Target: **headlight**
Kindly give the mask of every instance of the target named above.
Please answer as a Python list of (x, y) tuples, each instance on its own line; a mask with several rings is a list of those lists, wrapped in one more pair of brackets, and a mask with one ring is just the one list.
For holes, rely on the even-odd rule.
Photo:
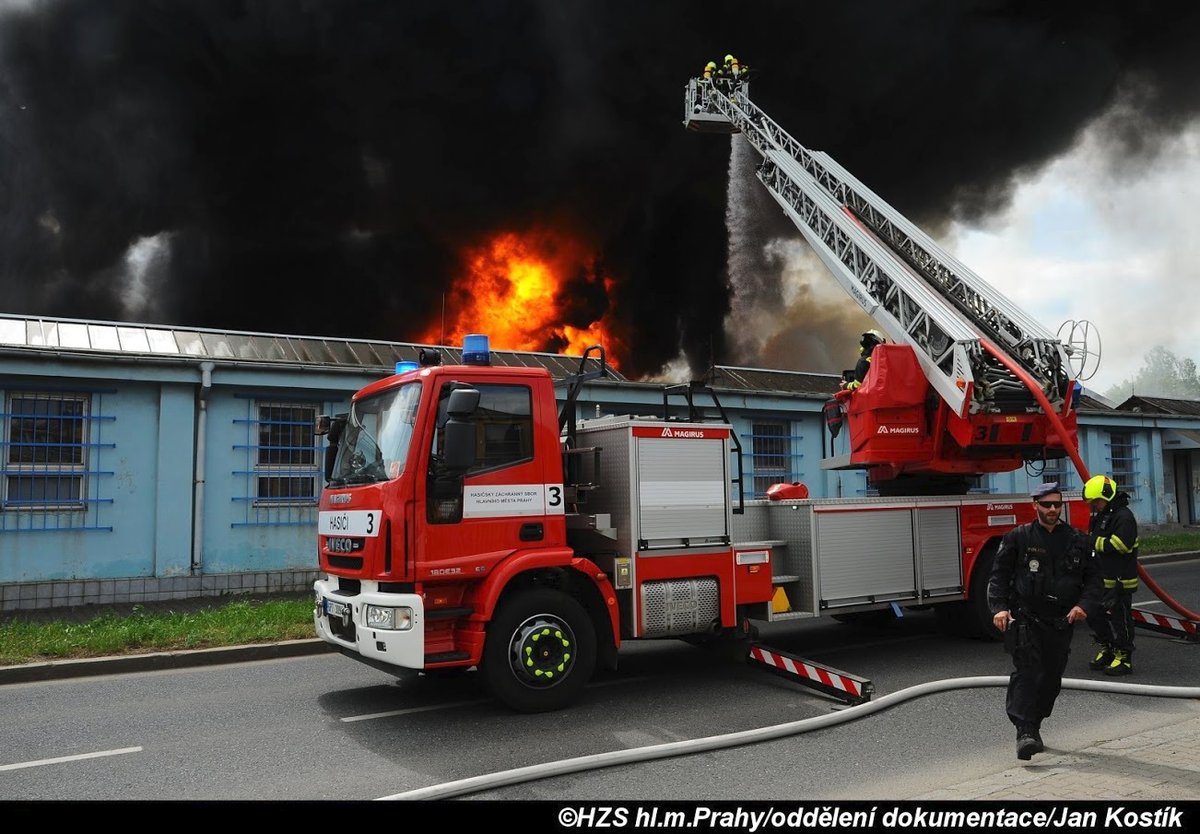
[(411, 628), (412, 622), (412, 609), (408, 607), (387, 607), (372, 605), (367, 605), (365, 627), (383, 630), (407, 630)]

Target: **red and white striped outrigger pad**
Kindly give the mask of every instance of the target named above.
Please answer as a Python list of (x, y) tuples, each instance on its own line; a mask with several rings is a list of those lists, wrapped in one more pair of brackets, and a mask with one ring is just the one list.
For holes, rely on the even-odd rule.
[(851, 703), (857, 703), (869, 700), (874, 690), (870, 680), (815, 663), (809, 660), (759, 645), (753, 645), (749, 655), (749, 661), (760, 663), (773, 670), (783, 673), (804, 685), (812, 687)]
[(1135, 625), (1139, 625), (1159, 631), (1179, 634), (1194, 640), (1200, 636), (1200, 626), (1192, 621), (1144, 611), (1137, 609), (1132, 609), (1132, 615)]

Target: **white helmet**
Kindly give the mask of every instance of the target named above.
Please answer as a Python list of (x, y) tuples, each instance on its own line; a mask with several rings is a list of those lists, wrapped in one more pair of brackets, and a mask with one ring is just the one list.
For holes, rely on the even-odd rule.
[(883, 344), (887, 342), (886, 336), (880, 331), (876, 329), (872, 329), (862, 333), (862, 342), (864, 346), (868, 344)]

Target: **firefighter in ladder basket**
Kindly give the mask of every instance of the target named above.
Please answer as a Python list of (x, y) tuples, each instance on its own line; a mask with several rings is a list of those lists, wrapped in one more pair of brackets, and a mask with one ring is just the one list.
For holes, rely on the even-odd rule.
[(861, 338), (859, 351), (860, 355), (853, 372), (846, 372), (841, 387), (847, 390), (853, 391), (862, 385), (871, 366), (872, 352), (876, 346), (888, 342), (886, 337), (880, 330), (872, 329), (863, 333)]

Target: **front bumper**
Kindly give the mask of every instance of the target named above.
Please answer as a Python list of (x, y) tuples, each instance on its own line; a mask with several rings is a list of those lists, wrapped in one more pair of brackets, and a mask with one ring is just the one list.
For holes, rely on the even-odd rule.
[[(425, 642), (423, 601), (421, 596), (414, 594), (380, 593), (376, 582), (362, 581), (362, 591), (351, 596), (339, 591), (336, 579), (327, 578), (315, 581), (314, 588), (317, 599), (314, 608), (314, 624), (317, 635), (326, 642), (336, 647), (348, 650), (374, 662), (410, 669), (423, 669)], [(393, 607), (407, 607), (412, 609), (411, 628), (403, 630), (383, 630), (365, 626), (366, 605)], [(344, 616), (331, 619), (325, 612), (324, 599), (347, 605), (348, 609)]]

